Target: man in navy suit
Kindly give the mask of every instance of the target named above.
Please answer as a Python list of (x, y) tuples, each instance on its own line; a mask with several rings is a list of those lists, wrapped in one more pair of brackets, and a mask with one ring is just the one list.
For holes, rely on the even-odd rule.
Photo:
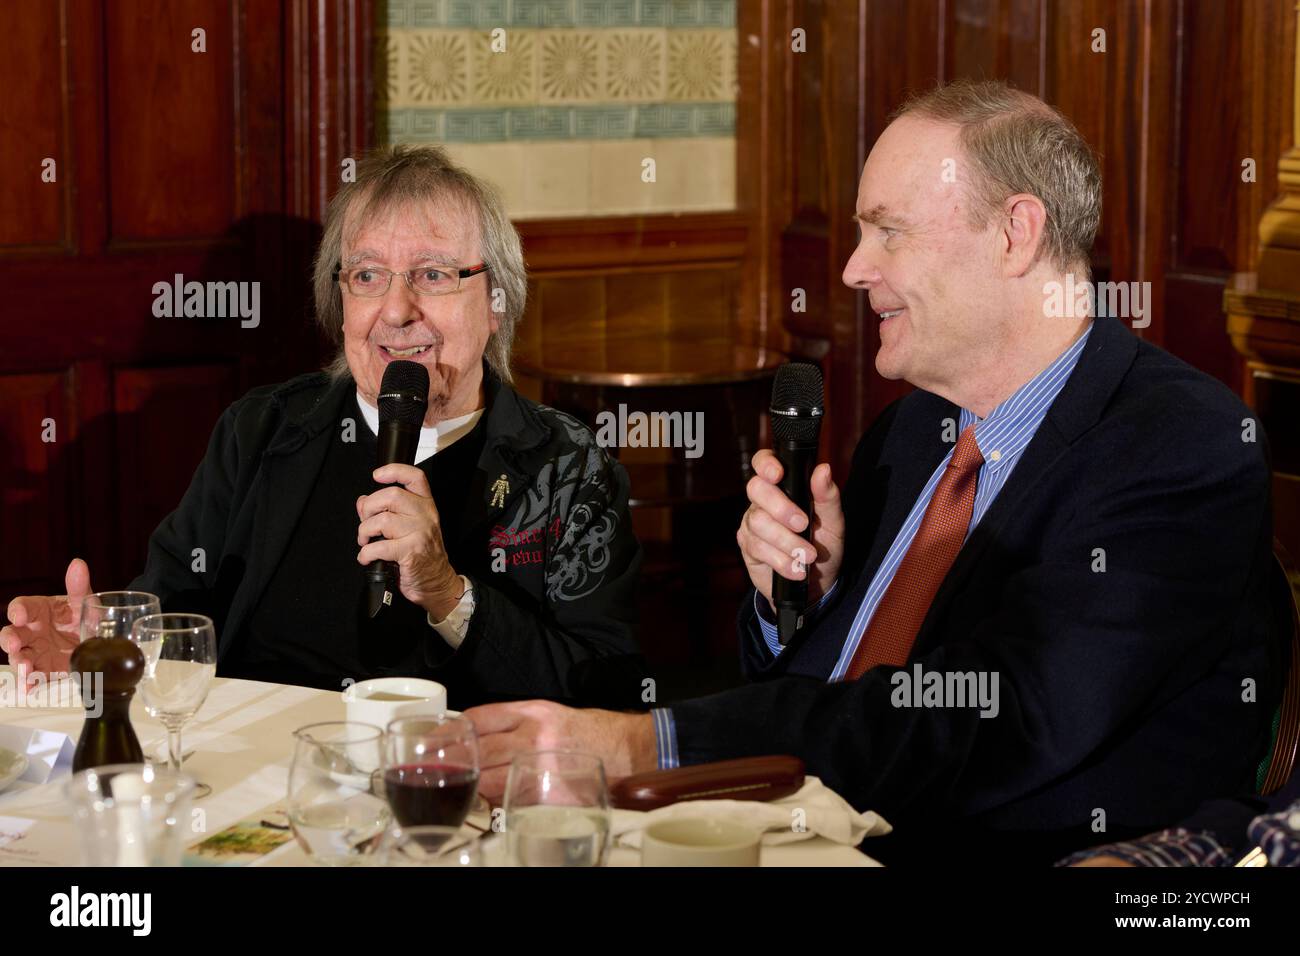
[[(602, 754), (611, 775), (771, 752), (794, 754), (856, 806), (881, 812), (897, 830), (867, 848), (885, 862), (933, 861), (934, 855), (1051, 861), (1072, 850), (1155, 830), (1212, 796), (1247, 789), (1265, 751), (1281, 688), (1279, 621), (1268, 600), (1271, 530), (1268, 452), (1250, 411), (1220, 383), (1133, 335), (1125, 317), (1094, 318), (1088, 257), (1100, 217), (1101, 183), (1095, 157), (1070, 122), (1041, 101), (1001, 84), (959, 82), (910, 101), (876, 142), (860, 180), (856, 214), (861, 240), (844, 270), (844, 283), (867, 293), (881, 323), (876, 368), (884, 378), (907, 380), (917, 390), (888, 407), (861, 439), (841, 493), (825, 463), (813, 473), (810, 517), (778, 491), (781, 468), (770, 451), (758, 454), (738, 542), (754, 587), (738, 618), (748, 686), (637, 715), (576, 711), (537, 701), (470, 710), (483, 738), (484, 790), (497, 791), (510, 753), (563, 745)], [(773, 572), (808, 579), (811, 601), (802, 631), (784, 648), (776, 638), (770, 595)], [(810, 519), (815, 556), (797, 560)]]

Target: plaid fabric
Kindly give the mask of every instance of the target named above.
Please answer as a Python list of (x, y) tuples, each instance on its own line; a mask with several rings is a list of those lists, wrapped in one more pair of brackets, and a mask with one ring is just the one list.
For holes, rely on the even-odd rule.
[(1194, 832), (1181, 828), (1170, 828), (1137, 840), (1108, 844), (1077, 852), (1058, 862), (1055, 866), (1069, 866), (1097, 856), (1113, 856), (1140, 867), (1231, 866), (1236, 859), (1208, 832)]

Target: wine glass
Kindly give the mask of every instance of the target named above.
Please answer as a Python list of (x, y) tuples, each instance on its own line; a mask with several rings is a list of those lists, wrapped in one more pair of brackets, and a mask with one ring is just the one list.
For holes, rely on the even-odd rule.
[(505, 796), (505, 812), (507, 843), (511, 859), (519, 866), (600, 866), (605, 862), (608, 852), (612, 813), (602, 760), (594, 756), (570, 751), (540, 751), (517, 755), (513, 760), (508, 775)]
[(477, 734), (472, 721), (460, 715), (441, 714), (434, 716), (414, 716), (396, 719), (388, 724), (384, 748), (384, 789), (395, 819), (404, 827), (429, 826), (461, 827), (474, 804), (479, 777), (479, 751)]
[[(169, 765), (172, 770), (179, 774), (183, 757), (181, 730), (204, 703), (215, 674), (217, 657), (215, 630), (211, 619), (199, 614), (166, 613), (146, 615), (135, 621), (130, 636), (145, 656), (145, 671), (139, 685), (139, 691), (147, 712), (162, 723), (167, 730)], [(211, 794), (211, 786), (197, 782), (193, 798), (198, 799)]]
[(386, 801), (372, 791), (372, 782), (382, 769), (384, 733), (377, 725), (342, 721), (312, 724), (294, 731), (295, 745), (288, 781), (288, 817), (296, 840), (314, 861), (327, 865), (346, 865), (368, 862), (377, 838), (387, 829), (393, 817)]
[(151, 593), (134, 591), (113, 591), (88, 594), (82, 601), (80, 623), (80, 640), (84, 642), (89, 639), (99, 637), (113, 637), (130, 638), (134, 622), (147, 615), (158, 614), (160, 610), (159, 599)]

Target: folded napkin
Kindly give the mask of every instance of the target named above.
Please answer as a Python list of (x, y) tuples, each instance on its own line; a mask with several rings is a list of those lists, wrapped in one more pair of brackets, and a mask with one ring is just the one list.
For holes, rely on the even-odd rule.
[(875, 812), (860, 813), (816, 777), (808, 775), (801, 790), (777, 801), (765, 802), (711, 799), (683, 801), (648, 812), (621, 810), (614, 810), (613, 831), (623, 845), (635, 847), (640, 846), (640, 831), (646, 826), (659, 820), (688, 818), (723, 819), (763, 832), (762, 842), (767, 845), (790, 843), (819, 836), (843, 845), (854, 846), (867, 837), (885, 835), (892, 831), (892, 826)]

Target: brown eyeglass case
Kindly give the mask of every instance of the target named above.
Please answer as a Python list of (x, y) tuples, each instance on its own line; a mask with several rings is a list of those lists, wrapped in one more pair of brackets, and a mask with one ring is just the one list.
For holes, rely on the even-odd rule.
[(647, 811), (685, 800), (714, 799), (749, 800), (763, 802), (779, 799), (797, 792), (804, 784), (805, 765), (798, 757), (774, 755), (736, 759), (644, 773), (625, 778), (611, 787), (611, 798), (616, 809)]

